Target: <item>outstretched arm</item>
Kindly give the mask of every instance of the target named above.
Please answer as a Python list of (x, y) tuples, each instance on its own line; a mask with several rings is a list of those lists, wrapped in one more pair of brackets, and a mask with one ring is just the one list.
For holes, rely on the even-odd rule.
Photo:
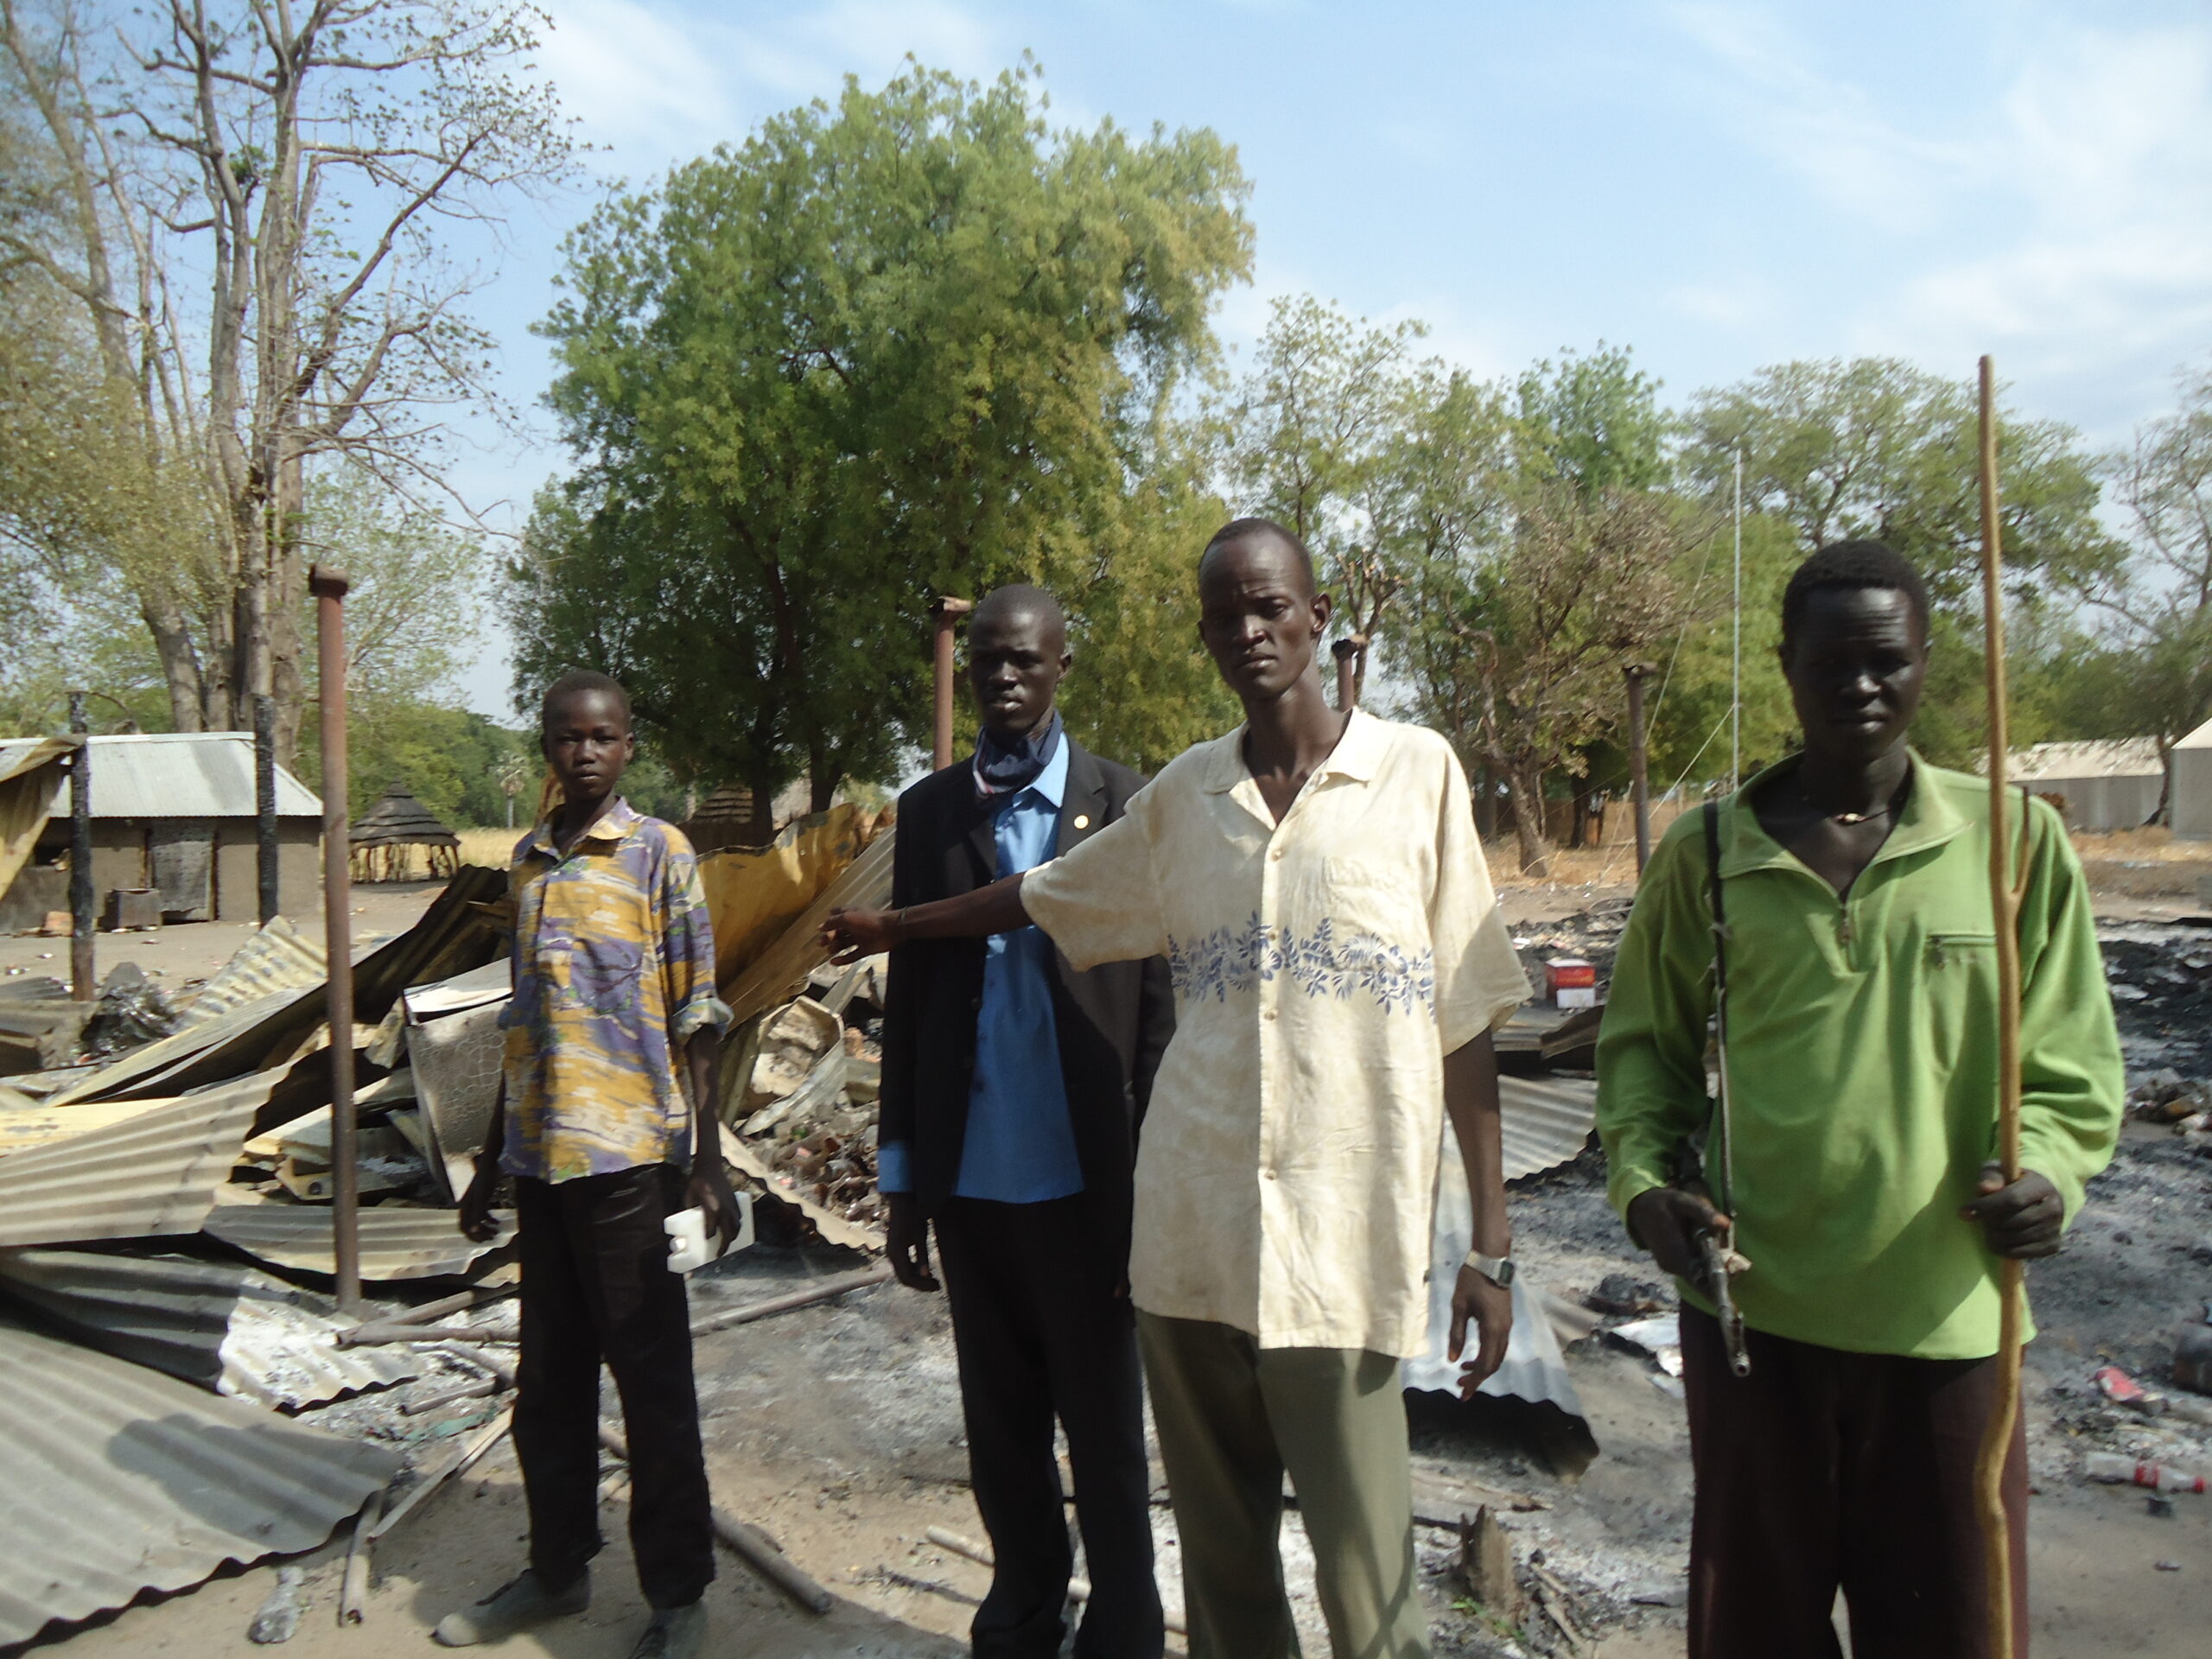
[(957, 938), (980, 938), (1018, 931), (1032, 924), (1020, 895), (1024, 875), (1017, 874), (964, 894), (893, 910), (834, 909), (823, 925), (822, 936), (836, 963), (845, 963), (916, 940)]

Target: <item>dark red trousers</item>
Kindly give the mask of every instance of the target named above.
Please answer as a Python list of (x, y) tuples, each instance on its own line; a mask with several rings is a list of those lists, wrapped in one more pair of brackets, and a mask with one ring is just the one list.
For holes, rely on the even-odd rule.
[[(1680, 1319), (1696, 1490), (1688, 1603), (1690, 1659), (1838, 1659), (1840, 1650), (1830, 1618), (1839, 1588), (1847, 1600), (1854, 1659), (1995, 1659), (1987, 1626), (1982, 1529), (1975, 1509), (1974, 1471), (1984, 1429), (1996, 1407), (1999, 1375), (1995, 1359), (1947, 1361), (1852, 1353), (1750, 1332), (1751, 1376), (1738, 1379), (1729, 1371), (1718, 1321), (1686, 1306)], [(2025, 1535), (2027, 1490), (2024, 1427), (2017, 1424), (2005, 1478), (2013, 1567), (2015, 1659), (2028, 1654)]]

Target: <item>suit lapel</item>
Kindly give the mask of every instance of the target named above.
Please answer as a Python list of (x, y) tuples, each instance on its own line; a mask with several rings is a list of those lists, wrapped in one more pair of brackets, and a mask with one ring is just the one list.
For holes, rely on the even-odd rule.
[(995, 814), (988, 802), (976, 795), (971, 778), (964, 792), (962, 810), (965, 815), (965, 838), (976, 861), (977, 886), (987, 885), (998, 877), (995, 836)]
[(1069, 771), (1058, 821), (1055, 852), (1065, 855), (1105, 825), (1108, 795), (1105, 778), (1095, 758), (1069, 738), (1063, 738), (1069, 745)]

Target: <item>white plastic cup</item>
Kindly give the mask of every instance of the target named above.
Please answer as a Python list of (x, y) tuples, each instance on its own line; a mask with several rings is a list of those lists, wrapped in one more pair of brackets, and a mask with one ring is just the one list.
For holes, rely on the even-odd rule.
[(669, 1239), (668, 1267), (672, 1273), (687, 1274), (715, 1259), (708, 1239), (703, 1210), (695, 1206), (665, 1217), (663, 1227)]

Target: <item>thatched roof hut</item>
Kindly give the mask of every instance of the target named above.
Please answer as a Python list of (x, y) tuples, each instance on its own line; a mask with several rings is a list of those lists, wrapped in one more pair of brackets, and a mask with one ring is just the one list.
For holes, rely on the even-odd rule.
[(450, 879), (457, 868), (460, 838), (396, 780), (348, 831), (356, 880), (386, 881), (412, 879), (414, 847), (425, 848), (429, 877)]

